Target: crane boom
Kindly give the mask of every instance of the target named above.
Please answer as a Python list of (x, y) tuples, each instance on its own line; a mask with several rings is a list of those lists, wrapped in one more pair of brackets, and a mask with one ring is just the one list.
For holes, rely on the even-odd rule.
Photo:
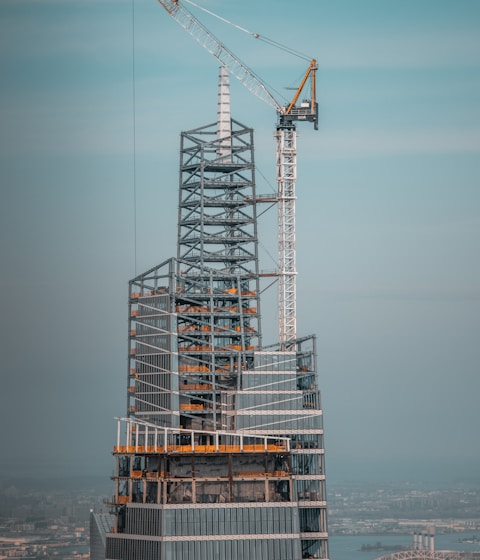
[[(316, 101), (316, 60), (312, 59), (308, 68), (291, 102), (287, 105), (280, 104), (259, 77), (241, 61), (220, 41), (190, 12), (177, 0), (157, 0), (178, 24), (182, 27), (204, 48), (224, 66), (251, 92), (276, 110), (278, 118), (276, 129), (276, 150), (278, 221), (278, 266), (279, 322), (279, 341), (282, 348), (294, 348), (296, 339), (296, 251), (295, 214), (296, 162), (296, 121), (306, 121), (313, 122), (314, 128), (318, 129), (318, 107)], [(311, 83), (311, 96), (297, 105), (298, 100), (309, 78)]]
[(273, 96), (259, 77), (243, 63), (218, 39), (190, 12), (177, 0), (157, 0), (180, 26), (184, 28), (197, 42), (211, 54), (235, 76), (246, 88), (263, 101), (275, 109), (280, 114), (285, 113), (285, 109)]

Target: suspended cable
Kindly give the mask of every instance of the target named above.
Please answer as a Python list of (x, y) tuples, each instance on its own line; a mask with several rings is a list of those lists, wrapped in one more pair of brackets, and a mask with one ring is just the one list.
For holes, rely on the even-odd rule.
[(278, 262), (277, 259), (274, 258), (265, 246), (260, 240), (259, 242), (258, 242), (260, 246), (270, 259), (275, 266), (278, 266)]
[(191, 0), (184, 0), (189, 4), (225, 23), (232, 26), (237, 29), (252, 36), (253, 37), (262, 41), (283, 51), (298, 57), (305, 60), (310, 61), (312, 58), (304, 54), (269, 38), (249, 30), (232, 22), (225, 18), (197, 4)]
[(136, 181), (136, 83), (135, 60), (135, 11), (134, 0), (132, 0), (132, 81), (132, 92), (133, 134), (133, 215), (134, 237), (134, 274), (136, 277), (137, 271), (137, 204)]
[(305, 54), (295, 50), (289, 47), (278, 42), (263, 36), (258, 36), (258, 39), (268, 44), (286, 52), (301, 59), (306, 61), (310, 61), (312, 57), (310, 57)]
[(277, 191), (277, 187), (272, 184), (265, 175), (260, 168), (256, 165), (255, 167), (255, 171), (261, 176), (270, 188), (270, 190), (274, 193), (278, 192)]
[(259, 38), (259, 35), (248, 30), (238, 25), (207, 9), (197, 4), (191, 0), (184, 0), (193, 6), (210, 15), (246, 33), (251, 35), (255, 38)]

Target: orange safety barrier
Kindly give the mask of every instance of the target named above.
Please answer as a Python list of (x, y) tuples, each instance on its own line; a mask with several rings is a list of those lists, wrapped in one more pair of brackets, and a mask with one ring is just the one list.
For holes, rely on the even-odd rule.
[(142, 471), (140, 470), (132, 470), (131, 475), (132, 478), (141, 478), (142, 476)]
[(246, 308), (242, 311), (244, 311), (244, 313), (249, 314), (255, 314), (257, 312), (257, 308)]
[(208, 367), (204, 365), (193, 366), (191, 365), (180, 365), (179, 368), (179, 372), (191, 372), (195, 373), (196, 372), (200, 372), (204, 373), (210, 371)]
[(179, 332), (189, 332), (197, 330), (196, 326), (194, 325), (180, 325), (178, 329)]
[(179, 346), (178, 349), (179, 352), (197, 352), (212, 351), (212, 347), (209, 345), (197, 345), (193, 346)]
[[(191, 444), (185, 445), (167, 445), (167, 451), (170, 452), (190, 453), (194, 452), (201, 453), (239, 453), (243, 452), (250, 453), (261, 453), (265, 452), (265, 445), (263, 444), (245, 444), (241, 450), (240, 445), (235, 445), (219, 444), (218, 448), (214, 445), (194, 445), (193, 451)], [(164, 446), (162, 442), (155, 450), (155, 446), (114, 446), (114, 453), (164, 453)], [(272, 452), (281, 452), (286, 451), (286, 446), (282, 444), (267, 444), (267, 451)], [(275, 471), (273, 476), (284, 476), (289, 473), (285, 471)], [(132, 477), (133, 478), (139, 478), (133, 472), (138, 473), (142, 473), (142, 471), (132, 471)], [(192, 405), (195, 406), (204, 406), (202, 405)]]
[(208, 453), (217, 451), (214, 445), (195, 445), (195, 451), (200, 453), (204, 452)]
[(138, 310), (132, 310), (131, 313), (131, 317), (137, 317), (139, 313)]
[[(191, 445), (179, 445), (175, 446), (171, 446), (171, 447), (175, 448), (173, 450), (175, 451), (188, 453), (192, 452), (192, 448)], [(170, 446), (168, 447), (170, 448)]]
[[(126, 449), (128, 453), (151, 453), (155, 452), (155, 447), (153, 446), (145, 446), (139, 445), (137, 446), (128, 446)], [(160, 451), (164, 448), (158, 446), (158, 451)], [(137, 472), (141, 472), (143, 471), (139, 471)]]
[(286, 444), (279, 443), (281, 444), (268, 444), (267, 446), (267, 450), (270, 451), (286, 451), (286, 448), (287, 450)]
[(204, 405), (202, 404), (194, 404), (189, 403), (185, 404), (180, 404), (180, 410), (202, 410), (204, 409)]
[(163, 471), (160, 471), (156, 472), (147, 472), (146, 475), (147, 478), (161, 478), (164, 476), (164, 472)]
[(117, 499), (119, 504), (123, 504), (131, 502), (130, 501), (130, 497), (128, 496), (118, 496), (118, 498)]
[(182, 304), (184, 305), (180, 305), (176, 306), (176, 311), (180, 313), (200, 313), (207, 312), (207, 314), (210, 310), (209, 307), (205, 306), (196, 306), (188, 305)]
[(265, 448), (264, 444), (245, 444), (243, 448), (244, 451), (251, 452), (261, 452), (265, 450)]
[(212, 386), (209, 384), (185, 384), (181, 386), (180, 385), (180, 390), (211, 390)]
[(131, 295), (131, 299), (137, 299), (141, 297), (141, 293), (132, 293)]

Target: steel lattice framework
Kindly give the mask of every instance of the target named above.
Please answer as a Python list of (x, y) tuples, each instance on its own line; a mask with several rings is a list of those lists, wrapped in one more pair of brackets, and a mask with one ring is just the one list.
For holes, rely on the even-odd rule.
[(232, 274), (258, 275), (257, 231), (253, 150), (253, 131), (233, 120), (231, 137), (219, 137), (216, 124), (181, 133), (181, 149), (177, 256), (179, 260), (191, 262), (196, 265), (213, 267)]
[(279, 127), (276, 133), (277, 151), (278, 215), (278, 233), (279, 261), (278, 266), (279, 288), (279, 341), (282, 346), (293, 345), (296, 338), (296, 239), (295, 227), (296, 145), (296, 134), (294, 125)]

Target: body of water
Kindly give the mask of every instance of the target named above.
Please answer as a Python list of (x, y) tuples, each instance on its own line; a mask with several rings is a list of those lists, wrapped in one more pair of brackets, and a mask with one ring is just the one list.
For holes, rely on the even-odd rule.
[[(331, 536), (329, 540), (330, 542), (330, 556), (331, 560), (372, 560), (395, 551), (389, 551), (376, 550), (364, 551), (361, 550), (362, 545), (374, 545), (379, 542), (388, 547), (398, 546), (413, 546), (413, 537), (410, 533), (409, 535), (368, 535), (346, 536)], [(480, 532), (467, 532), (463, 533), (435, 534), (435, 550), (475, 551), (480, 553), (480, 542), (473, 543), (464, 542), (465, 539), (470, 540), (476, 537), (480, 540)]]

